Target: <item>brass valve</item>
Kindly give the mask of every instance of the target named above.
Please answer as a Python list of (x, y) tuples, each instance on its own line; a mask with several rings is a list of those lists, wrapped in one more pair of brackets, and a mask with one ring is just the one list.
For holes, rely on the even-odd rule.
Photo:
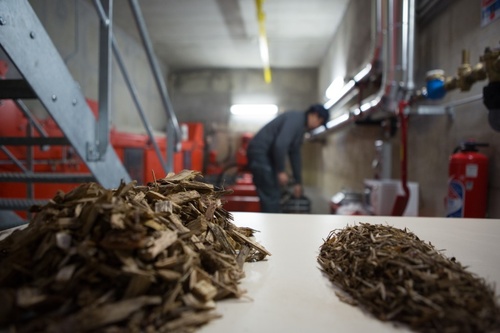
[(468, 50), (462, 50), (462, 63), (458, 69), (456, 86), (462, 91), (469, 91), (472, 85), (477, 81), (483, 80), (487, 78), (487, 74), (485, 69), (483, 63), (481, 62), (472, 67), (469, 62), (470, 55)]
[[(500, 84), (500, 48), (492, 49), (488, 47), (485, 50), (484, 54), (479, 57), (480, 62), (473, 66), (470, 63), (470, 56), (468, 50), (462, 50), (462, 63), (457, 70), (457, 75), (453, 76), (445, 76), (445, 72), (439, 69), (428, 71), (426, 79), (427, 85), (420, 90), (416, 90), (411, 100), (419, 100), (424, 98), (433, 99), (440, 99), (448, 92), (458, 88), (461, 91), (469, 91), (472, 86), (475, 82), (488, 79), (490, 84)], [(498, 92), (495, 89), (495, 94)]]
[(487, 76), (490, 82), (500, 82), (500, 48), (492, 50), (488, 47), (486, 47), (484, 54), (480, 57), (480, 61), (485, 64), (484, 65)]
[(456, 89), (460, 89), (460, 91), (469, 91), (471, 87), (475, 82), (487, 79), (489, 82), (483, 88), (483, 103), (488, 110), (488, 121), (491, 127), (496, 131), (500, 132), (500, 48), (494, 49), (487, 47), (484, 52), (479, 58), (480, 62), (474, 66), (470, 66), (469, 53), (466, 49), (462, 51), (462, 64), (458, 67), (456, 76), (451, 77), (446, 77), (443, 70), (432, 70), (427, 73), (426, 82), (426, 86), (415, 92), (411, 99), (412, 102), (418, 101), (424, 99), (436, 100), (444, 97), (447, 92)]

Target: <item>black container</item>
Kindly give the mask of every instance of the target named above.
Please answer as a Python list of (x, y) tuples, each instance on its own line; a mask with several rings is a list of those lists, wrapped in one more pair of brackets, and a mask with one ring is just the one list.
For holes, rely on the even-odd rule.
[(311, 211), (311, 203), (309, 199), (307, 197), (303, 196), (299, 198), (296, 198), (292, 196), (282, 202), (282, 213), (309, 214)]

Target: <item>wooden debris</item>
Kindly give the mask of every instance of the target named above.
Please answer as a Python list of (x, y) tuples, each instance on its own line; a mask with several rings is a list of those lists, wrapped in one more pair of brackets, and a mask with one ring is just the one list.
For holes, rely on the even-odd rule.
[(359, 225), (333, 230), (321, 247), (318, 261), (323, 271), (345, 294), (337, 294), (343, 302), (362, 307), (381, 320), (399, 322), (407, 325), (417, 332), (500, 332), (500, 309), (492, 287), (487, 285), (484, 280), (467, 271), (455, 258), (447, 258), (430, 244), (424, 242), (407, 230), (402, 230), (388, 226), (360, 223)]
[(66, 194), (60, 192), (44, 207), (32, 207), (36, 215), (25, 229), (16, 231), (0, 242), (0, 327), (19, 332), (43, 331), (52, 332), (77, 332), (98, 331), (121, 332), (188, 332), (219, 316), (213, 312), (215, 301), (228, 297), (241, 297), (245, 292), (239, 288), (239, 282), (245, 276), (241, 266), (245, 262), (263, 259), (270, 254), (264, 247), (251, 239), (252, 229), (236, 227), (231, 221), (233, 216), (223, 208), (221, 198), (228, 192), (197, 181), (201, 173), (185, 170), (143, 186), (122, 183), (116, 190), (107, 190), (95, 183), (83, 184)]

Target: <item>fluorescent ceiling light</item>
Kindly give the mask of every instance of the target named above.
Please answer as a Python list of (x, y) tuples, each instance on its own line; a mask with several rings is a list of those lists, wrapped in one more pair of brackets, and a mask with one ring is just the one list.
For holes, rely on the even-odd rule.
[(268, 118), (276, 115), (278, 111), (277, 105), (273, 104), (236, 104), (231, 106), (230, 110), (233, 115), (237, 116), (241, 116), (251, 118)]

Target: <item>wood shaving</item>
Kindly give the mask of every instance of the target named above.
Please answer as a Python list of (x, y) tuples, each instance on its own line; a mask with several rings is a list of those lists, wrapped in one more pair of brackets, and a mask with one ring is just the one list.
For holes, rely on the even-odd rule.
[(500, 309), (492, 287), (487, 285), (484, 280), (469, 272), (454, 258), (447, 258), (430, 244), (423, 241), (406, 229), (402, 230), (390, 226), (361, 223), (355, 226), (350, 226), (332, 231), (322, 246), (317, 260), (326, 276), (343, 291), (340, 300), (363, 308), (381, 320), (403, 323), (418, 332), (500, 332)]

